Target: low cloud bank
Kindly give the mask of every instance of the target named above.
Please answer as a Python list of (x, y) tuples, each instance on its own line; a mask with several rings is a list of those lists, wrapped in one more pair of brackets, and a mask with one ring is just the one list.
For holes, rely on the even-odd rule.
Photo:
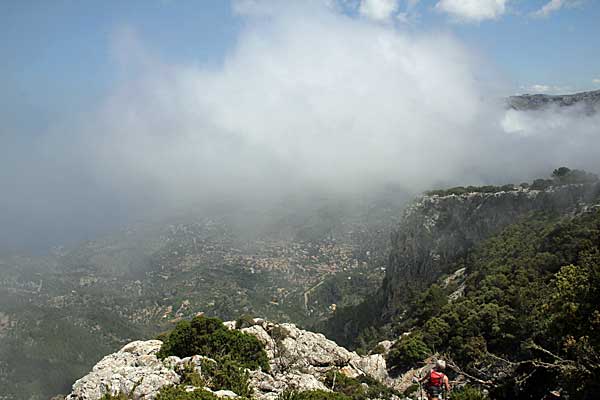
[[(423, 34), (406, 33), (390, 25), (377, 25), (366, 19), (350, 17), (318, 2), (271, 9), (269, 13), (257, 12), (248, 1), (243, 11), (247, 21), (236, 43), (220, 67), (170, 64), (149, 52), (144, 40), (129, 31), (116, 36), (116, 54), (129, 79), (122, 81), (94, 112), (45, 139), (43, 147), (62, 163), (45, 170), (60, 176), (65, 169), (86, 183), (81, 187), (59, 178), (53, 199), (63, 214), (82, 209), (79, 218), (85, 219), (92, 207), (95, 218), (181, 208), (229, 199), (258, 202), (277, 199), (292, 193), (359, 193), (392, 183), (414, 193), (441, 184), (465, 184), (514, 182), (548, 172), (558, 165), (599, 171), (597, 151), (600, 146), (599, 117), (552, 110), (528, 114), (505, 110), (503, 97), (507, 92), (494, 77), (482, 72), (490, 69), (451, 35), (441, 33)], [(37, 165), (37, 173), (26, 185), (35, 185), (44, 179), (44, 165)], [(73, 194), (83, 187), (86, 195), (73, 199)], [(65, 141), (63, 132), (77, 132)], [(43, 213), (58, 212), (45, 207)]]

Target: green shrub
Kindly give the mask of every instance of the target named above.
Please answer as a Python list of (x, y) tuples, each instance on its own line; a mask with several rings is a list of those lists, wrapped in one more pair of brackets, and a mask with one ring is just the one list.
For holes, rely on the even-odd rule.
[(196, 370), (193, 364), (187, 362), (184, 366), (181, 376), (181, 384), (185, 385), (189, 385), (197, 387), (202, 387), (206, 385), (206, 381)]
[(170, 334), (166, 337), (158, 354), (159, 359), (171, 356), (186, 357), (196, 355), (203, 355), (219, 361), (225, 358), (236, 362), (242, 367), (252, 369), (262, 368), (264, 371), (269, 369), (268, 359), (263, 346), (256, 337), (236, 330), (230, 330), (223, 325), (222, 321), (216, 318), (208, 318), (201, 316), (188, 321), (181, 321)]
[(400, 395), (399, 392), (384, 385), (379, 382), (373, 378), (367, 375), (362, 375), (357, 379), (362, 383), (369, 385), (366, 391), (366, 399), (382, 399), (389, 400)]
[[(454, 271), (456, 266), (466, 267), (467, 274), (463, 296), (441, 307), (439, 314), (424, 322), (417, 317), (425, 305), (419, 302), (429, 300), (415, 296), (415, 306), (410, 308), (394, 330), (399, 333), (413, 328), (423, 333), (423, 341), (440, 353), (446, 353), (465, 370), (478, 374), (482, 365), (490, 365), (490, 352), (513, 363), (539, 358), (548, 362), (553, 361), (546, 350), (576, 365), (576, 370), (557, 369), (551, 374), (544, 374), (543, 378), (531, 379), (528, 387), (514, 381), (523, 379), (522, 375), (506, 377), (502, 393), (512, 393), (503, 397), (494, 394), (495, 398), (525, 398), (529, 393), (548, 391), (560, 386), (573, 399), (579, 399), (586, 390), (595, 390), (590, 382), (596, 382), (600, 369), (589, 361), (600, 354), (600, 335), (594, 334), (600, 326), (600, 314), (597, 306), (600, 302), (600, 210), (593, 209), (570, 218), (561, 218), (552, 211), (532, 214), (479, 244), (447, 269)], [(389, 366), (401, 365), (412, 358), (410, 348), (420, 347), (403, 339), (392, 350), (388, 356)], [(476, 396), (476, 390), (466, 389), (464, 396)], [(490, 373), (494, 374), (493, 360)]]
[(374, 347), (371, 351), (371, 354), (384, 354), (386, 351), (385, 347), (383, 345), (379, 344), (378, 345)]
[(463, 387), (452, 392), (452, 400), (484, 400), (488, 399), (488, 396), (478, 389), (471, 386), (467, 385)]
[(432, 346), (440, 346), (447, 341), (448, 335), (450, 331), (450, 326), (447, 322), (442, 319), (437, 317), (433, 317), (425, 323), (423, 328), (424, 332), (424, 341)]
[(560, 184), (571, 184), (590, 183), (597, 182), (599, 179), (597, 175), (581, 170), (572, 170), (566, 167), (561, 167), (554, 170), (552, 176), (554, 180)]
[(419, 384), (415, 383), (413, 383), (403, 392), (404, 396), (409, 396), (414, 393), (418, 391), (420, 387)]
[(361, 382), (356, 379), (350, 378), (345, 375), (338, 372), (330, 371), (326, 374), (325, 383), (327, 387), (352, 399), (364, 398), (366, 394), (365, 389), (362, 387)]
[(419, 361), (424, 359), (431, 354), (431, 351), (423, 340), (422, 334), (417, 332), (403, 337), (395, 343), (391, 349), (387, 359), (388, 365), (403, 368), (409, 368)]
[(323, 390), (313, 390), (311, 391), (298, 392), (294, 391), (286, 391), (279, 396), (277, 400), (352, 400), (349, 397), (339, 393), (322, 391)]
[(249, 384), (249, 374), (245, 368), (238, 362), (228, 357), (222, 357), (218, 363), (214, 363), (207, 360), (202, 363), (202, 374), (208, 387), (214, 390), (230, 390), (241, 396), (246, 396), (250, 397), (252, 394), (252, 390)]
[(535, 179), (530, 187), (531, 189), (536, 190), (544, 190), (550, 187), (554, 184), (554, 180), (544, 179)]
[(325, 385), (333, 390), (337, 393), (344, 395), (353, 400), (384, 399), (391, 399), (394, 395), (398, 395), (399, 393), (389, 388), (372, 378), (366, 375), (362, 375), (356, 378), (350, 378), (339, 372), (329, 371), (325, 378)]

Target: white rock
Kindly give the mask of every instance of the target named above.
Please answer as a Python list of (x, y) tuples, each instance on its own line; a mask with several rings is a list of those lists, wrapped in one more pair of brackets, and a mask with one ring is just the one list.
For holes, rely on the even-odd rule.
[(150, 340), (146, 341), (135, 341), (128, 344), (123, 347), (120, 351), (126, 353), (131, 353), (135, 355), (145, 355), (156, 354), (160, 349), (162, 345), (162, 341), (158, 340)]
[(134, 399), (153, 399), (161, 387), (179, 383), (180, 378), (174, 371), (163, 364), (155, 355), (163, 343), (157, 340), (149, 341), (138, 341), (130, 343), (117, 352), (105, 357), (93, 367), (92, 372), (75, 382), (71, 393), (67, 396), (67, 400), (97, 400), (107, 393), (115, 395), (119, 393), (132, 394)]
[(380, 354), (375, 354), (364, 357), (358, 359), (352, 360), (351, 365), (355, 368), (361, 371), (365, 374), (370, 376), (380, 382), (385, 383), (389, 378), (387, 371), (385, 358)]
[(234, 321), (227, 321), (223, 322), (224, 326), (229, 329), (232, 330), (236, 328), (236, 322)]
[(216, 396), (220, 398), (235, 398), (239, 397), (237, 394), (232, 391), (228, 390), (220, 390), (213, 392), (215, 396)]
[(385, 340), (380, 342), (379, 342), (377, 346), (381, 346), (383, 348), (384, 352), (384, 353), (388, 353), (392, 347), (394, 345), (395, 341)]
[[(271, 371), (249, 371), (250, 385), (254, 390), (256, 398), (260, 400), (275, 400), (286, 389), (301, 391), (316, 390), (330, 391), (323, 383), (325, 375), (332, 370), (353, 378), (366, 374), (387, 385), (396, 384), (388, 377), (384, 357), (379, 354), (362, 357), (338, 345), (321, 334), (302, 330), (292, 324), (276, 324), (256, 318), (251, 326), (240, 330), (254, 336), (265, 346), (271, 367)], [(156, 355), (163, 343), (157, 340), (132, 342), (123, 347), (120, 351), (105, 357), (93, 367), (92, 371), (73, 385), (73, 390), (66, 400), (97, 400), (107, 393), (115, 395), (120, 392), (133, 395), (134, 399), (153, 400), (162, 386), (178, 384), (185, 366), (191, 365), (201, 374), (203, 361), (217, 362), (201, 355), (182, 358), (171, 356), (161, 362)], [(227, 390), (213, 391), (218, 397), (227, 398), (240, 397), (233, 392)], [(234, 330), (235, 322), (231, 321), (225, 325)], [(187, 391), (194, 387), (186, 387)]]

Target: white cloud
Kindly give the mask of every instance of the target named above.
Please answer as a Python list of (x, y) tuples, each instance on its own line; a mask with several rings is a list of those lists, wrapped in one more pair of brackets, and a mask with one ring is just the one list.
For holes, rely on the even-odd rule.
[(435, 7), (439, 11), (447, 13), (460, 20), (478, 22), (491, 19), (497, 19), (505, 13), (507, 0), (440, 0)]
[[(600, 123), (600, 114), (584, 117), (584, 109), (580, 106), (569, 107), (562, 109), (552, 106), (546, 109), (525, 112), (513, 110), (507, 111), (501, 123), (503, 128), (508, 134), (525, 139), (531, 143), (538, 142), (538, 148), (532, 148), (531, 156), (535, 152), (540, 152), (542, 157), (552, 157), (556, 165), (581, 165), (597, 173), (598, 163), (591, 162), (591, 151), (586, 151), (585, 147), (591, 145), (600, 145), (600, 139), (597, 134), (597, 130), (594, 125)], [(560, 150), (553, 147), (558, 143), (565, 150), (566, 154), (561, 154)], [(573, 157), (578, 153), (588, 159), (577, 160)], [(572, 141), (567, 137), (573, 137)]]
[(564, 94), (572, 92), (573, 88), (569, 86), (550, 85), (544, 84), (534, 84), (529, 86), (521, 86), (520, 88), (523, 93), (538, 94)]
[(529, 90), (536, 93), (546, 93), (550, 91), (551, 89), (552, 88), (548, 85), (535, 84), (531, 86), (530, 86)]
[(398, 11), (398, 0), (361, 0), (359, 8), (359, 13), (363, 16), (376, 21), (384, 21), (389, 20), (392, 15)]
[(543, 6), (538, 10), (533, 13), (534, 16), (539, 17), (546, 17), (555, 12), (565, 7), (571, 7), (576, 5), (581, 2), (578, 0), (551, 0)]
[[(141, 209), (152, 203), (159, 210), (206, 201), (228, 199), (245, 201), (255, 195), (275, 200), (292, 192), (313, 193), (314, 189), (334, 195), (342, 191), (367, 192), (380, 185), (392, 183), (414, 192), (434, 185), (518, 181), (552, 170), (558, 165), (595, 170), (600, 169), (598, 119), (562, 116), (552, 127), (537, 122), (537, 118), (510, 113), (508, 128), (503, 130), (504, 108), (499, 92), (507, 92), (504, 87), (494, 91), (484, 84), (500, 80), (493, 75), (482, 79), (481, 72), (489, 70), (453, 36), (438, 32), (424, 34), (394, 29), (394, 24), (377, 24), (337, 12), (321, 2), (279, 2), (282, 8), (241, 28), (237, 39), (222, 64), (205, 66), (192, 63), (179, 66), (156, 57), (144, 57), (144, 40), (132, 38), (131, 32), (117, 37), (119, 58), (130, 57), (134, 62), (120, 61), (124, 67), (133, 69), (117, 82), (101, 105), (88, 105), (94, 112), (81, 116), (82, 123), (66, 122), (43, 145), (51, 163), (31, 162), (30, 176), (45, 176), (44, 167), (60, 178), (76, 169), (90, 172), (90, 179), (113, 204), (127, 203)], [(81, 190), (76, 179), (55, 190), (68, 196)], [(45, 180), (32, 179), (31, 186), (43, 186)], [(70, 168), (52, 167), (58, 159)], [(81, 134), (76, 140), (66, 136), (65, 132)], [(86, 199), (98, 197), (86, 190)]]
[(592, 78), (592, 83), (598, 85), (600, 85), (600, 78), (594, 78), (593, 80)]

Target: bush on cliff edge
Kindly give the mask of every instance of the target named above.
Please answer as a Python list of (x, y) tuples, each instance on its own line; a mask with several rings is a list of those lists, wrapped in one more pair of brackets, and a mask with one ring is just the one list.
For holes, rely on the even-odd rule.
[(250, 369), (261, 369), (265, 371), (269, 370), (268, 358), (261, 342), (254, 336), (235, 330), (230, 330), (217, 318), (209, 318), (201, 316), (194, 318), (190, 321), (181, 321), (164, 339), (163, 344), (157, 356), (162, 359), (169, 356), (186, 357), (196, 355), (202, 355), (219, 361), (225, 359), (236, 362), (242, 367)]

